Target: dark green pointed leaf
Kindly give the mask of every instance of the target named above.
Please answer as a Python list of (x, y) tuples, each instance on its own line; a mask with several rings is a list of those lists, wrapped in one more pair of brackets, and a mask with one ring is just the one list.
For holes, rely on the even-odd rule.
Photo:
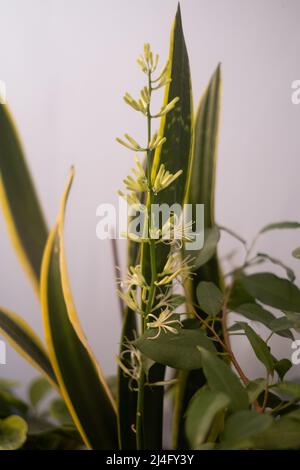
[(232, 411), (237, 411), (248, 408), (249, 404), (248, 396), (246, 390), (242, 385), (239, 379), (231, 369), (230, 366), (209, 351), (201, 347), (197, 347), (201, 354), (203, 369), (209, 386), (212, 391), (218, 391), (226, 394), (230, 399), (229, 409)]
[(172, 31), (170, 40), (169, 61), (171, 65), (169, 72), (172, 82), (165, 88), (164, 104), (168, 103), (175, 98), (179, 96), (179, 101), (172, 111), (162, 118), (161, 125), (161, 135), (166, 136), (166, 141), (164, 145), (156, 149), (154, 157), (154, 168), (158, 168), (158, 164), (164, 164), (167, 170), (173, 173), (183, 169), (183, 173), (174, 183), (157, 195), (156, 202), (160, 203), (166, 203), (170, 205), (177, 203), (181, 204), (184, 198), (189, 169), (192, 137), (192, 119), (193, 109), (191, 89), (191, 82), (189, 60), (183, 32), (180, 7), (178, 7)]
[(214, 195), (215, 171), (217, 148), (217, 138), (219, 122), (220, 95), (221, 79), (221, 70), (219, 65), (214, 73), (202, 98), (197, 112), (195, 124), (195, 135), (194, 152), (192, 164), (189, 197), (189, 202), (193, 204), (205, 204), (205, 228), (211, 228), (214, 224)]
[[(181, 18), (180, 5), (178, 8), (171, 33), (169, 55), (169, 72), (170, 84), (165, 88), (164, 105), (179, 96), (179, 101), (173, 110), (161, 119), (160, 128), (160, 134), (165, 136), (167, 140), (164, 145), (156, 149), (153, 160), (152, 173), (156, 172), (160, 164), (164, 164), (166, 169), (172, 173), (183, 170), (182, 174), (176, 181), (163, 191), (159, 192), (155, 198), (155, 202), (159, 204), (165, 203), (170, 206), (176, 203), (182, 205), (185, 199), (190, 163), (192, 140), (192, 126), (193, 110), (191, 82), (189, 60), (184, 37)], [(152, 449), (162, 449), (161, 433), (163, 417), (163, 387), (154, 387), (152, 391), (147, 389), (148, 398), (144, 426), (144, 440), (149, 449), (150, 443)], [(168, 246), (161, 244), (157, 246), (156, 255), (157, 272), (162, 272), (170, 250)], [(141, 263), (145, 279), (150, 283), (151, 276), (150, 259), (148, 246), (144, 244), (142, 248)], [(163, 366), (157, 365), (150, 368), (155, 380), (163, 380), (165, 370)]]
[(272, 313), (265, 309), (260, 305), (256, 303), (246, 303), (238, 306), (234, 309), (235, 311), (236, 312), (248, 319), (255, 322), (259, 322), (267, 326), (275, 319), (275, 317)]
[(230, 402), (230, 400), (228, 396), (221, 392), (207, 390), (209, 389), (202, 388), (193, 397), (188, 407), (186, 414), (186, 421), (185, 425), (186, 433), (191, 449), (197, 449), (200, 445), (204, 443), (213, 423), (214, 419), (219, 412), (227, 408)]
[(296, 312), (300, 312), (300, 291), (297, 286), (286, 279), (281, 278), (271, 273), (264, 272), (241, 277), (241, 282), (243, 286), (249, 293), (251, 295), (260, 301), (275, 308), (282, 310), (288, 310)]
[(294, 282), (296, 278), (295, 272), (293, 270), (280, 260), (269, 255), (265, 253), (259, 253), (261, 252), (257, 253), (257, 256), (261, 259), (267, 260), (274, 264), (279, 266), (283, 268), (286, 272), (287, 276), (291, 282)]
[(255, 303), (255, 298), (251, 295), (247, 291), (242, 284), (240, 280), (238, 280), (238, 279), (234, 281), (232, 288), (230, 292), (230, 297), (228, 303), (228, 307), (229, 309), (234, 311), (238, 311), (237, 308), (241, 305), (247, 304), (251, 304)]
[(299, 222), (291, 221), (283, 221), (285, 222), (272, 223), (265, 226), (261, 229), (259, 233), (262, 234), (272, 230), (281, 229), (298, 229), (300, 228), (300, 224)]
[[(217, 144), (220, 110), (221, 88), (221, 70), (219, 65), (212, 76), (207, 88), (201, 99), (196, 116), (195, 123), (193, 156), (191, 166), (189, 189), (187, 200), (194, 208), (196, 204), (204, 204), (204, 227), (205, 231), (211, 229), (215, 226), (214, 214), (215, 178), (217, 151)], [(215, 247), (215, 243), (217, 236), (219, 236), (218, 232), (213, 233), (212, 251), (215, 253), (207, 259), (205, 264), (199, 267), (196, 271), (196, 275), (193, 281), (191, 291), (192, 299), (196, 300), (196, 287), (200, 281), (210, 281), (219, 286), (221, 279)]]
[(293, 339), (293, 334), (287, 327), (286, 325), (282, 324), (282, 328), (273, 328), (273, 326), (280, 326), (276, 322), (276, 318), (273, 314), (264, 308), (260, 304), (254, 303), (248, 303), (237, 306), (235, 309), (236, 312), (248, 319), (252, 321), (261, 323), (275, 333), (281, 336), (286, 338)]
[(289, 370), (291, 369), (292, 365), (291, 361), (289, 359), (283, 358), (275, 363), (274, 368), (278, 374), (279, 378), (283, 381), (284, 377)]
[[(281, 316), (283, 317), (274, 318), (270, 324), (269, 326), (272, 331), (276, 332), (289, 329), (289, 328), (293, 328), (294, 324), (294, 322), (286, 317), (287, 316)], [(293, 338), (294, 337), (290, 338), (293, 339)]]
[(270, 349), (266, 343), (262, 339), (248, 324), (244, 324), (244, 330), (247, 337), (253, 349), (256, 356), (265, 366), (268, 372), (271, 373), (274, 368), (274, 361), (271, 354)]
[(215, 350), (211, 340), (207, 337), (203, 331), (199, 329), (195, 330), (187, 329), (179, 329), (177, 334), (166, 332), (168, 333), (161, 332), (158, 338), (152, 339), (155, 333), (152, 329), (147, 331), (144, 335), (136, 340), (134, 343), (141, 352), (156, 362), (172, 367), (176, 369), (191, 370), (201, 368), (201, 356), (197, 350), (197, 346), (201, 346), (209, 351), (213, 354)]

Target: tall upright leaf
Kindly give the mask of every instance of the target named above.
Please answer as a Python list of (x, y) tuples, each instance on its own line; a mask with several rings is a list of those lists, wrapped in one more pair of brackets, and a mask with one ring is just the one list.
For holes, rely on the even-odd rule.
[[(193, 205), (194, 208), (196, 204), (204, 204), (204, 229), (208, 231), (212, 229), (215, 225), (214, 203), (215, 187), (215, 176), (217, 152), (217, 145), (220, 109), (221, 91), (221, 72), (220, 65), (218, 65), (200, 101), (194, 124), (194, 142), (192, 160), (190, 170), (190, 176), (186, 198), (187, 202)], [(183, 433), (183, 418), (187, 404), (196, 391), (203, 382), (203, 376), (199, 371), (198, 375), (194, 372), (184, 375), (178, 386), (179, 390), (177, 396), (181, 401), (181, 406), (176, 406), (178, 413), (174, 418), (174, 446), (179, 447), (187, 445)], [(220, 287), (222, 282), (217, 256), (216, 252), (206, 263), (197, 269), (192, 281), (186, 284), (186, 292), (188, 303), (192, 304), (197, 303), (196, 289), (200, 281), (212, 282)]]
[[(183, 204), (187, 184), (190, 164), (192, 137), (192, 99), (191, 82), (189, 61), (182, 26), (180, 7), (178, 6), (170, 37), (169, 64), (169, 77), (172, 81), (165, 87), (164, 106), (177, 96), (180, 100), (173, 111), (162, 117), (159, 134), (166, 136), (167, 142), (155, 151), (152, 171), (154, 175), (160, 164), (164, 164), (167, 170), (175, 174), (180, 168), (184, 172), (173, 184), (157, 195), (155, 203), (160, 204), (165, 203), (170, 206), (175, 203)], [(146, 448), (155, 449), (161, 449), (162, 445), (163, 393), (163, 387), (146, 387), (145, 392), (146, 413), (144, 419), (144, 444)], [(169, 248), (161, 244), (157, 248), (156, 260), (158, 273), (162, 271), (167, 259)], [(141, 255), (143, 270), (146, 280), (151, 279), (149, 249), (144, 243)], [(164, 380), (165, 366), (156, 364), (150, 371), (149, 381), (160, 381)]]
[(11, 238), (15, 249), (25, 270), (30, 277), (37, 291), (38, 291), (41, 264), (43, 253), (47, 238), (48, 231), (26, 160), (24, 154), (15, 126), (6, 104), (0, 104), (0, 198), (4, 214)]
[(67, 199), (73, 177), (73, 171), (63, 197), (57, 223), (49, 236), (46, 246), (42, 264), (41, 283), (41, 299), (45, 333), (51, 361), (64, 399), (71, 415), (86, 445), (93, 449), (113, 449), (117, 447), (117, 425), (115, 405), (102, 373), (95, 360), (80, 326), (72, 299), (68, 278), (64, 251), (63, 232), (64, 213)]
[[(215, 209), (214, 205), (215, 193), (215, 188), (217, 148), (221, 92), (221, 72), (220, 65), (218, 65), (200, 102), (194, 124), (195, 128), (194, 133), (194, 146), (187, 199), (190, 204), (204, 204), (204, 229), (211, 229), (215, 224)], [(200, 281), (210, 281), (220, 286), (221, 281), (217, 258), (216, 254), (203, 266), (198, 269), (192, 284), (192, 299), (196, 301), (196, 290), (197, 286)]]

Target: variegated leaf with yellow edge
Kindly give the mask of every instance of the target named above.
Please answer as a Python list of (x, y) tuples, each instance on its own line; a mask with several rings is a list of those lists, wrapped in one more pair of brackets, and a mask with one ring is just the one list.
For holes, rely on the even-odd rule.
[[(186, 201), (194, 206), (198, 204), (204, 204), (204, 230), (211, 229), (215, 223), (214, 215), (215, 209), (214, 204), (217, 149), (221, 94), (221, 69), (219, 65), (213, 74), (200, 102), (196, 115), (194, 125), (194, 142), (189, 184), (186, 196)], [(178, 382), (173, 427), (173, 444), (176, 449), (186, 446), (183, 422), (187, 404), (196, 390), (202, 386), (206, 379), (201, 370), (188, 373), (180, 372)], [(210, 281), (221, 287), (223, 282), (216, 253), (204, 265), (197, 269), (192, 280), (188, 280), (185, 286), (185, 292), (190, 311), (192, 311), (197, 300), (196, 295), (196, 289), (200, 281)]]
[(47, 353), (41, 341), (24, 319), (15, 313), (1, 307), (0, 308), (0, 334), (5, 337), (15, 350), (21, 355), (32, 365), (36, 368), (57, 388), (57, 383), (55, 375)]
[(65, 208), (74, 173), (72, 169), (69, 181), (63, 196), (57, 222), (48, 239), (43, 258), (41, 276), (41, 298), (45, 335), (51, 361), (64, 399), (71, 415), (86, 445), (92, 449), (112, 449), (117, 448), (117, 430), (116, 407), (103, 375), (88, 345), (79, 323), (72, 298), (68, 279), (64, 249), (63, 228)]
[[(193, 111), (192, 94), (189, 60), (183, 31), (180, 6), (178, 5), (170, 36), (169, 65), (167, 78), (171, 82), (165, 87), (164, 106), (175, 98), (180, 98), (173, 110), (161, 118), (159, 135), (166, 137), (166, 142), (155, 150), (151, 174), (153, 179), (162, 163), (174, 175), (179, 169), (183, 172), (176, 181), (161, 192), (155, 197), (155, 204), (168, 204), (169, 208), (174, 204), (182, 205), (184, 201), (191, 161), (191, 153), (193, 137), (192, 120)], [(145, 400), (146, 406), (144, 412), (144, 447), (149, 449), (161, 449), (162, 443), (162, 428), (164, 391), (162, 387), (153, 388), (147, 387), (145, 391)], [(169, 246), (158, 244), (156, 250), (156, 263), (157, 272), (162, 272), (170, 250)], [(143, 244), (141, 256), (143, 271), (146, 280), (150, 282), (151, 274), (149, 248), (148, 244)], [(156, 363), (149, 371), (149, 382), (163, 382), (165, 373), (165, 366)]]
[(22, 265), (29, 276), (36, 291), (39, 292), (39, 281), (41, 264), (43, 253), (47, 238), (48, 232), (45, 220), (30, 173), (28, 166), (26, 162), (23, 150), (17, 131), (9, 111), (7, 104), (0, 104), (0, 200), (10, 236), (17, 254), (20, 260)]

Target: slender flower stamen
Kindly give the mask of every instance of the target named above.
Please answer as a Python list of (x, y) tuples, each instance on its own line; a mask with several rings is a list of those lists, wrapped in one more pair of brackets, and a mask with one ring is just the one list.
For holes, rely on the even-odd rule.
[(141, 271), (141, 266), (139, 265), (135, 265), (137, 266), (130, 266), (128, 270), (124, 279), (119, 281), (120, 282), (124, 288), (125, 287), (128, 291), (129, 290), (133, 288), (140, 287), (140, 288), (147, 287), (147, 284), (145, 279)]
[(194, 258), (189, 255), (182, 259), (181, 254), (178, 250), (177, 252), (169, 254), (167, 261), (165, 265), (162, 273), (158, 274), (158, 278), (162, 278), (160, 280), (156, 281), (156, 285), (160, 286), (165, 285), (169, 285), (175, 278), (180, 278), (182, 284), (186, 280), (191, 278), (193, 274), (192, 271)]
[[(180, 320), (174, 318), (175, 313), (167, 309), (161, 313), (158, 317), (150, 313), (147, 318), (152, 318), (155, 320), (150, 322), (148, 321), (146, 325), (148, 329), (157, 329), (157, 334), (148, 338), (152, 340), (158, 338), (162, 331), (171, 333), (176, 334), (178, 333), (178, 327), (182, 327), (182, 324)], [(173, 325), (177, 325), (177, 329), (175, 326)]]
[(142, 362), (141, 355), (140, 351), (136, 349), (132, 342), (125, 338), (124, 342), (123, 344), (124, 348), (120, 355), (116, 357), (117, 362), (120, 367), (126, 376), (130, 378), (129, 383), (129, 387), (132, 391), (136, 389), (136, 383), (138, 382), (142, 369)]

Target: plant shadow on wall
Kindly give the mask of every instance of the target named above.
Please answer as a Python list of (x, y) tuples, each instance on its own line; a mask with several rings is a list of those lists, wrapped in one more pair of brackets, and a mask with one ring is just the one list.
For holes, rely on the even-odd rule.
[[(163, 449), (163, 404), (166, 397), (172, 404), (172, 446), (176, 449), (300, 449), (300, 384), (284, 379), (292, 364), (289, 358), (275, 358), (268, 343), (273, 336), (293, 344), (295, 332), (300, 331), (300, 291), (296, 285), (294, 271), (272, 255), (256, 251), (256, 240), (271, 230), (300, 229), (300, 222), (288, 221), (266, 225), (250, 244), (228, 229), (217, 225), (214, 216), (214, 187), (220, 102), (221, 70), (217, 67), (202, 97), (194, 119), (189, 63), (182, 27), (179, 7), (171, 33), (169, 60), (162, 71), (158, 71), (158, 58), (147, 43), (137, 63), (145, 77), (145, 86), (136, 100), (125, 93), (125, 102), (145, 119), (147, 142), (139, 144), (128, 134), (119, 142), (135, 154), (136, 168), (125, 180), (126, 192), (120, 192), (132, 209), (143, 209), (144, 223), (140, 234), (131, 231), (131, 216), (128, 222), (128, 270), (117, 291), (123, 303), (120, 349), (117, 359), (118, 375), (110, 381), (104, 377), (82, 331), (72, 299), (65, 258), (63, 229), (65, 209), (73, 178), (73, 169), (63, 197), (56, 222), (49, 234), (16, 131), (6, 105), (0, 105), (0, 138), (1, 198), (4, 214), (14, 246), (40, 300), (46, 340), (45, 346), (22, 317), (4, 308), (0, 309), (0, 332), (44, 377), (35, 381), (30, 388), (30, 403), (24, 403), (15, 395), (12, 383), (0, 382), (0, 449), (30, 448), (35, 449)], [(173, 210), (163, 225), (154, 225), (151, 210), (152, 204), (204, 205), (204, 246), (197, 250), (188, 250), (194, 239), (193, 221), (185, 221)], [(259, 361), (263, 364), (265, 373), (253, 380), (247, 377), (231, 347), (232, 335), (243, 335)], [(245, 254), (243, 263), (223, 275), (217, 252), (220, 233), (225, 230), (236, 239)], [(164, 100), (160, 110), (152, 110), (152, 95), (164, 88)], [(56, 396), (47, 407), (38, 404), (51, 390)], [(267, 269), (273, 265), (282, 269), (282, 278)], [(239, 321), (227, 322), (233, 311), (239, 315)], [(158, 132), (153, 131), (156, 121), (160, 121)], [(300, 248), (292, 253), (300, 259)]]

